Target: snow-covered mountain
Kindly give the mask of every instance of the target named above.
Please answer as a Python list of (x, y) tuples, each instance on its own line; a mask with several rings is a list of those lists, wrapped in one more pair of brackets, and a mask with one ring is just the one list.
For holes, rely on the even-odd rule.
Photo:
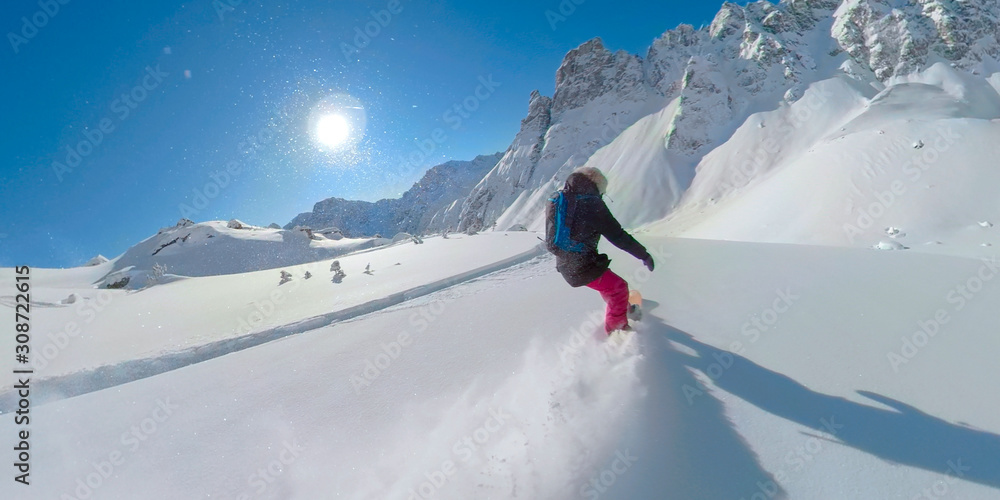
[[(710, 25), (698, 30), (684, 24), (656, 39), (643, 58), (622, 52), (612, 53), (597, 38), (568, 53), (557, 72), (555, 93), (552, 99), (533, 92), (522, 128), (499, 164), (475, 187), (462, 208), (460, 228), (483, 228), (496, 222), (500, 230), (518, 224), (540, 229), (541, 203), (572, 169), (588, 162), (607, 171), (611, 180), (610, 194), (624, 223), (636, 225), (660, 219), (677, 206), (697, 173), (712, 169), (704, 165), (706, 155), (731, 139), (754, 113), (787, 109), (789, 104), (801, 101), (810, 85), (837, 77), (856, 90), (856, 98), (869, 99), (894, 79), (940, 63), (983, 78), (1000, 68), (1000, 45), (997, 32), (1000, 4), (992, 0), (947, 1), (819, 0), (786, 0), (776, 4), (757, 2), (742, 6), (727, 2)], [(810, 102), (820, 114), (840, 113), (841, 101)], [(751, 143), (730, 144), (732, 151), (753, 152)], [(890, 147), (897, 138), (885, 137), (887, 142), (871, 144), (876, 149)], [(800, 142), (794, 129), (787, 131), (782, 140)]]
[(457, 225), (459, 210), (472, 187), (497, 164), (502, 155), (498, 153), (491, 155), (482, 155), (470, 161), (451, 161), (428, 170), (423, 177), (398, 199), (386, 199), (375, 202), (355, 201), (338, 198), (330, 198), (316, 203), (312, 211), (298, 215), (285, 228), (290, 229), (296, 226), (306, 226), (317, 229), (334, 227), (340, 229), (345, 235), (359, 237), (380, 234), (388, 237), (401, 232), (421, 234), (453, 228)]
[[(657, 39), (645, 57), (610, 52), (596, 39), (570, 53), (559, 70), (555, 96), (531, 95), (528, 117), (507, 153), (481, 159), (478, 173), (458, 162), (432, 169), (402, 200), (365, 204), (333, 200), (295, 221), (318, 229), (259, 228), (236, 221), (200, 223), (183, 220), (110, 260), (100, 257), (77, 269), (31, 269), (31, 400), (20, 391), (21, 379), (0, 380), (0, 434), (17, 436), (22, 427), (14, 412), (30, 405), (32, 487), (2, 482), (0, 498), (422, 498), (921, 499), (996, 499), (1000, 493), (1000, 410), (995, 393), (1000, 261), (996, 186), (1000, 184), (1000, 83), (996, 1), (797, 0), (725, 6), (711, 25), (699, 31), (685, 25)], [(596, 292), (568, 287), (533, 233), (500, 231), (388, 245), (381, 239), (350, 239), (322, 227), (368, 232), (461, 225), (465, 228), (538, 226), (538, 206), (571, 168), (588, 164), (608, 171), (613, 212), (636, 230), (658, 264), (654, 273), (605, 241), (615, 271), (644, 293), (643, 315), (631, 336), (609, 340), (603, 331), (604, 302)], [(125, 279), (158, 282), (141, 290), (107, 289)], [(24, 300), (7, 291), (0, 303), (12, 317)], [(22, 339), (0, 334), (0, 349), (11, 353)], [(881, 253), (848, 246), (925, 250)], [(0, 282), (15, 283), (15, 269), (0, 269)]]
[(237, 220), (196, 223), (182, 218), (176, 225), (160, 229), (158, 233), (129, 248), (121, 255), (110, 261), (102, 256), (95, 257), (87, 265), (101, 270), (105, 273), (94, 283), (100, 287), (137, 289), (147, 285), (152, 280), (162, 283), (181, 277), (195, 277), (237, 274), (311, 262), (390, 243), (388, 238), (345, 238), (341, 234), (315, 232), (306, 228), (278, 229), (251, 226)]

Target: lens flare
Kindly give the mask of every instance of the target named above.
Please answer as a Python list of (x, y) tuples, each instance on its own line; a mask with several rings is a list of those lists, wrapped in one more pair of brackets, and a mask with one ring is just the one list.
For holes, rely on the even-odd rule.
[(309, 129), (312, 140), (317, 149), (321, 152), (334, 155), (339, 158), (353, 151), (365, 136), (367, 121), (365, 109), (359, 100), (347, 94), (333, 94), (325, 97), (313, 105), (309, 121)]
[(317, 140), (320, 144), (332, 149), (343, 145), (350, 137), (352, 129), (351, 125), (344, 116), (337, 114), (329, 114), (319, 118), (316, 125), (316, 136)]

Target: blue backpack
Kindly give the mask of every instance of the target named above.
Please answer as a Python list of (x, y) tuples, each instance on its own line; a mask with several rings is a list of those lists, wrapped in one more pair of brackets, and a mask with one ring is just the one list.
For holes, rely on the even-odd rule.
[[(572, 217), (568, 209), (569, 199), (563, 191), (559, 191), (548, 201), (554, 204), (554, 210), (553, 233), (547, 236), (548, 250), (553, 251), (558, 250), (571, 253), (582, 253), (588, 248), (584, 243), (575, 241), (570, 237), (570, 231), (573, 221)], [(576, 200), (587, 197), (592, 197), (592, 195), (578, 195), (574, 197), (574, 209)]]

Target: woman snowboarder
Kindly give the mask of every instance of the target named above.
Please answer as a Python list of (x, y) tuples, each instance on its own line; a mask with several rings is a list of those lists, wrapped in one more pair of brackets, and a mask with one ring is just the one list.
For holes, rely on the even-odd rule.
[(546, 216), (546, 241), (548, 250), (556, 256), (557, 269), (568, 283), (574, 287), (586, 286), (599, 292), (607, 304), (605, 330), (608, 335), (617, 330), (629, 330), (628, 318), (629, 308), (629, 287), (627, 282), (609, 269), (610, 259), (607, 255), (598, 253), (597, 249), (601, 236), (606, 237), (611, 243), (640, 260), (652, 272), (654, 268), (653, 258), (645, 248), (625, 231), (609, 210), (602, 198), (607, 188), (608, 180), (598, 168), (582, 167), (573, 172), (567, 179), (564, 188), (549, 200)]

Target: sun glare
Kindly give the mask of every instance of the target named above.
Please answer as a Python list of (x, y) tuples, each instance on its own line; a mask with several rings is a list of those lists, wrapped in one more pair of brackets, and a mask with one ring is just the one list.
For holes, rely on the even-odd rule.
[(329, 114), (321, 117), (316, 124), (316, 138), (319, 143), (329, 148), (335, 148), (340, 146), (346, 142), (350, 136), (351, 132), (351, 126), (347, 119), (343, 116), (338, 114)]

